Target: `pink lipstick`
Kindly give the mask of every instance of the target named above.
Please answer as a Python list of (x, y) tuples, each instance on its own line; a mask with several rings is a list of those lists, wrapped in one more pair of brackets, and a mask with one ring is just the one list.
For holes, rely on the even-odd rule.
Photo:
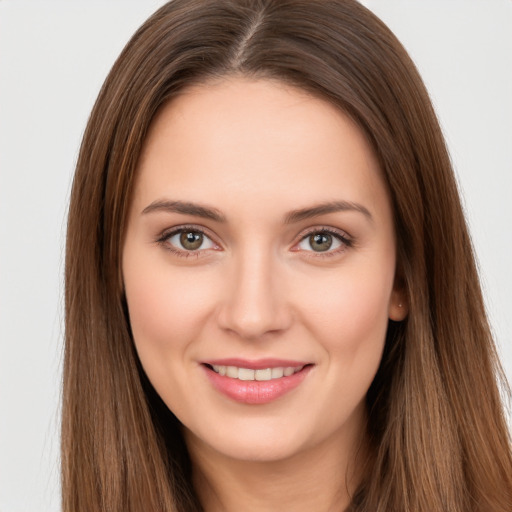
[(202, 365), (206, 374), (215, 389), (229, 398), (238, 402), (248, 404), (263, 404), (268, 403), (281, 397), (296, 388), (304, 379), (312, 368), (313, 364), (298, 361), (275, 359), (263, 359), (252, 361), (235, 358), (206, 361)]

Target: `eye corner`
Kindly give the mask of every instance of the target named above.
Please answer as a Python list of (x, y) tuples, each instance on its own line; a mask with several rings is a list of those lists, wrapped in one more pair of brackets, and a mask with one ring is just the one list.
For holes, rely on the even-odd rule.
[[(292, 252), (302, 252), (306, 253), (308, 257), (331, 257), (340, 255), (350, 248), (354, 246), (354, 239), (346, 232), (336, 228), (325, 226), (317, 226), (319, 227), (310, 228), (300, 233), (298, 241), (294, 243), (290, 250)], [(329, 245), (323, 250), (315, 250), (311, 245), (312, 238), (321, 234), (324, 238), (323, 243)], [(307, 243), (310, 247), (305, 247)]]
[[(200, 226), (194, 225), (179, 225), (164, 230), (156, 236), (155, 243), (177, 256), (186, 258), (193, 257), (199, 258), (207, 255), (208, 251), (222, 251), (223, 248), (207, 230)], [(183, 235), (193, 235), (194, 239), (186, 240)], [(191, 247), (186, 247), (187, 242), (191, 244)]]

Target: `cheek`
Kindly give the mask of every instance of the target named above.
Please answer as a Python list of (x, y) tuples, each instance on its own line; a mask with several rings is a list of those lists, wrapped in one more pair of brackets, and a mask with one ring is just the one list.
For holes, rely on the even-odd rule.
[(191, 340), (197, 337), (211, 308), (211, 284), (206, 276), (200, 276), (187, 272), (172, 271), (170, 266), (151, 264), (138, 265), (136, 259), (124, 261), (124, 274), (126, 295), (132, 331), (136, 347), (144, 367), (156, 357), (176, 356), (176, 352), (184, 350)]
[(358, 365), (367, 362), (371, 366), (378, 365), (383, 347), (388, 323), (389, 303), (393, 284), (394, 262), (391, 258), (373, 266), (367, 265), (363, 268), (346, 268), (322, 281), (311, 282), (307, 294), (296, 292), (296, 296), (301, 300), (304, 322), (315, 335), (328, 355), (333, 358), (340, 357), (347, 366), (351, 364)]

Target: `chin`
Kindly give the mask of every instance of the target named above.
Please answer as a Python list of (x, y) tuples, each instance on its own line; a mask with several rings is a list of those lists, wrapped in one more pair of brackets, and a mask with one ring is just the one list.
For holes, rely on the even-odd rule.
[(289, 435), (289, 432), (277, 432), (272, 429), (259, 426), (252, 429), (247, 429), (242, 432), (238, 429), (236, 433), (225, 427), (222, 432), (194, 433), (185, 428), (185, 439), (192, 453), (196, 447), (206, 448), (209, 453), (214, 453), (218, 456), (247, 462), (276, 462), (288, 459), (307, 449), (306, 443)]

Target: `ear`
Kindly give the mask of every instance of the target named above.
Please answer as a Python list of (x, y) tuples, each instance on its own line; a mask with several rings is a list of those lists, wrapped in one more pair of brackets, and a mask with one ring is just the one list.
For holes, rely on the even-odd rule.
[(391, 294), (390, 300), (389, 304), (388, 315), (390, 319), (397, 322), (402, 321), (407, 317), (409, 310), (409, 304), (406, 292), (403, 285), (399, 285), (395, 281), (395, 285)]

